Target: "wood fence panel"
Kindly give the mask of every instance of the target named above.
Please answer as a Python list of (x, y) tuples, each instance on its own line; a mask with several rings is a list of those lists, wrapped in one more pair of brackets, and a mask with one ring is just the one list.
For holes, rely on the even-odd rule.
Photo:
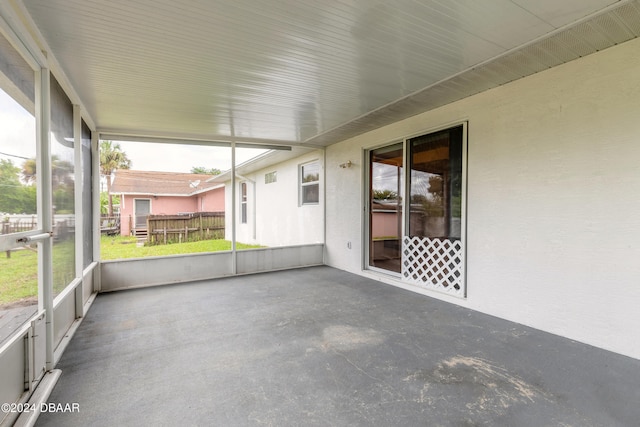
[(225, 225), (225, 212), (200, 212), (187, 215), (149, 215), (147, 219), (148, 244), (152, 245), (176, 243), (205, 240), (224, 239)]
[(23, 218), (6, 220), (1, 223), (0, 232), (2, 234), (8, 234), (32, 230), (37, 229), (37, 217), (34, 216), (30, 218)]

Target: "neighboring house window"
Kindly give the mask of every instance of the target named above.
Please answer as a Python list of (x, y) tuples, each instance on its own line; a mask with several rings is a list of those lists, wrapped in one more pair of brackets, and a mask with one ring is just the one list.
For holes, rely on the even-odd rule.
[(246, 224), (247, 222), (247, 184), (243, 182), (242, 184), (241, 182), (241, 223)]
[(265, 184), (273, 183), (277, 182), (277, 172), (275, 171), (273, 172), (272, 172), (265, 174)]
[(317, 204), (319, 201), (319, 187), (320, 165), (318, 161), (314, 161), (300, 166), (300, 205), (309, 204)]

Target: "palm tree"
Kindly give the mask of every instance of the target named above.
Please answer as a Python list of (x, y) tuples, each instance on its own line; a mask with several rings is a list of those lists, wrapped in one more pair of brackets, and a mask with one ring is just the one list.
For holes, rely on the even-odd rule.
[[(59, 156), (55, 154), (51, 156), (51, 172), (52, 184), (54, 188), (64, 184), (68, 184), (73, 182), (73, 176), (74, 166), (71, 162), (59, 159)], [(28, 158), (22, 164), (22, 168), (21, 172), (24, 182), (31, 184), (36, 181), (37, 173), (37, 163), (35, 158)]]
[(36, 177), (36, 170), (37, 166), (35, 158), (29, 158), (24, 161), (22, 165), (22, 171), (21, 171), (24, 181), (29, 184), (35, 181)]
[(109, 216), (113, 216), (113, 205), (111, 191), (111, 176), (114, 171), (118, 169), (130, 169), (131, 165), (131, 161), (127, 157), (126, 153), (122, 151), (120, 144), (105, 140), (100, 142), (100, 173), (106, 177), (108, 200), (108, 212)]

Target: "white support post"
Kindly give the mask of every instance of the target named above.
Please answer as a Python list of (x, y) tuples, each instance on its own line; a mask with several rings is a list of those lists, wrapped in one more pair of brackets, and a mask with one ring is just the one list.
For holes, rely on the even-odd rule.
[(91, 135), (92, 173), (92, 192), (93, 216), (92, 220), (93, 242), (93, 261), (98, 261), (98, 265), (94, 272), (94, 286), (93, 291), (100, 291), (101, 287), (100, 261), (101, 257), (100, 250), (100, 238), (101, 240), (100, 223), (101, 218), (100, 193), (101, 189), (100, 184), (100, 166), (99, 143), (99, 133), (94, 131)]
[[(38, 170), (37, 178), (38, 194), (37, 204), (38, 220), (44, 233), (53, 233), (52, 201), (51, 162), (50, 126), (50, 73), (48, 68), (42, 68), (36, 74), (36, 114), (37, 150), (36, 159)], [(46, 371), (53, 370), (54, 362), (53, 270), (52, 256), (53, 252), (53, 239), (49, 238), (39, 243), (38, 260), (39, 309), (45, 311), (46, 321), (45, 325), (46, 337)]]
[(237, 274), (237, 259), (236, 236), (236, 211), (237, 213), (236, 204), (236, 168), (235, 161), (236, 149), (236, 145), (235, 141), (231, 141), (231, 199), (232, 239), (232, 273), (233, 275)]
[(323, 214), (323, 264), (326, 264), (326, 257), (327, 251), (326, 247), (327, 231), (327, 190), (326, 192), (327, 184), (327, 159), (326, 148), (323, 147), (322, 150), (323, 161), (322, 162), (323, 171), (322, 178), (322, 192)]
[(81, 106), (73, 104), (73, 111), (74, 154), (74, 172), (75, 186), (74, 186), (75, 208), (75, 276), (80, 279), (80, 284), (77, 285), (75, 291), (75, 317), (79, 318), (83, 316), (83, 297), (84, 243), (83, 228), (84, 221), (83, 202), (82, 197), (84, 181), (83, 178), (84, 173), (82, 161), (82, 129)]

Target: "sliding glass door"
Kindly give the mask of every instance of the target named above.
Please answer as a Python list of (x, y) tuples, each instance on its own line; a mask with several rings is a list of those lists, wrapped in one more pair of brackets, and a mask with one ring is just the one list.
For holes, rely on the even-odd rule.
[[(465, 296), (464, 281), (464, 237), (465, 173), (464, 169), (465, 137), (464, 125), (408, 139), (403, 142), (369, 151), (369, 266), (400, 274), (403, 281), (461, 296)], [(406, 157), (407, 168), (402, 167)]]

